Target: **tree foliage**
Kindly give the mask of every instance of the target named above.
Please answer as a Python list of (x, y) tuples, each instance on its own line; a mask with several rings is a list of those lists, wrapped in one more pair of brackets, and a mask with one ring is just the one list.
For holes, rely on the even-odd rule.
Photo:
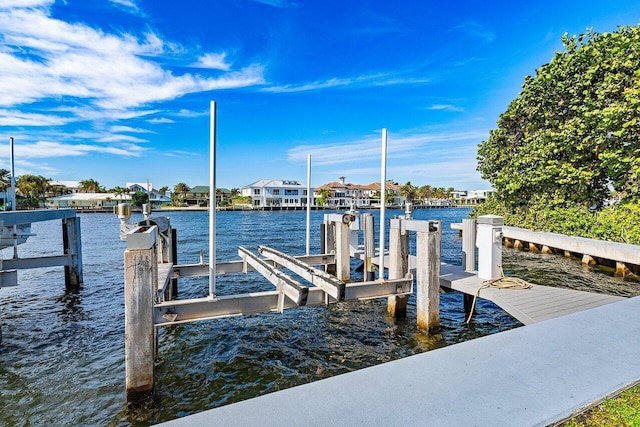
[(139, 190), (132, 194), (132, 205), (138, 207), (140, 207), (144, 204), (149, 203), (149, 197), (147, 193)]
[(44, 201), (50, 183), (50, 179), (38, 175), (26, 174), (19, 177), (16, 182), (17, 191), (24, 197), (24, 203), (30, 207), (39, 207), (41, 201)]
[(478, 150), (478, 169), (484, 178), (491, 182), (502, 200), (511, 207), (525, 206), (531, 198), (541, 194), (553, 201), (570, 205), (602, 207), (612, 189), (622, 195), (624, 200), (637, 200), (640, 196), (640, 27), (622, 27), (614, 33), (597, 33), (589, 31), (584, 35), (562, 38), (566, 51), (558, 52), (550, 62), (537, 70), (535, 76), (526, 78), (520, 95), (510, 103), (506, 112), (499, 117), (497, 129), (491, 131), (489, 139), (481, 143)]

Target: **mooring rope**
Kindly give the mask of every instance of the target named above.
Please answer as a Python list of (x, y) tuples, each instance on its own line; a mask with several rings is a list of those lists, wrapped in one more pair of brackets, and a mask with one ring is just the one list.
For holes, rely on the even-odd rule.
[(532, 284), (521, 278), (505, 276), (501, 266), (501, 278), (491, 279), (483, 281), (482, 285), (476, 290), (469, 315), (465, 324), (469, 324), (473, 315), (477, 299), (481, 290), (485, 288), (493, 287), (496, 288), (514, 290), (523, 290), (532, 288)]

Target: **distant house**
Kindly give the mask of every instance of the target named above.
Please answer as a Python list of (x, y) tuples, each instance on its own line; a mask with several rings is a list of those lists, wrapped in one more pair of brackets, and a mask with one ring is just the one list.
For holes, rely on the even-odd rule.
[(209, 198), (210, 186), (198, 185), (193, 187), (186, 193), (184, 201), (187, 205), (192, 206), (209, 206)]
[[(354, 204), (356, 208), (361, 207), (371, 207), (380, 203), (380, 193), (381, 187), (380, 183), (373, 183), (365, 185), (349, 183), (345, 183), (345, 177), (340, 177), (339, 181), (327, 183), (316, 188), (314, 194), (316, 201), (321, 197), (321, 190), (329, 190), (329, 196), (325, 201), (325, 206), (335, 208), (346, 208)], [(386, 204), (395, 205), (403, 205), (405, 201), (404, 197), (400, 196), (400, 192), (401, 186), (388, 181), (386, 185), (387, 197)]]
[(88, 209), (98, 209), (111, 207), (123, 202), (131, 202), (131, 196), (127, 194), (123, 195), (117, 195), (113, 193), (73, 193), (57, 196), (47, 198), (45, 206), (49, 208), (65, 208)]
[(301, 207), (307, 205), (307, 187), (293, 180), (270, 180), (262, 179), (246, 186), (242, 187), (241, 192), (242, 196), (250, 196), (252, 200), (252, 207)]
[[(137, 190), (148, 194), (150, 203), (154, 205), (171, 202), (171, 198), (160, 192), (145, 183), (127, 183), (125, 187), (129, 189), (129, 193), (122, 194), (108, 193), (81, 193), (74, 186), (65, 187), (69, 189), (70, 193), (57, 196), (47, 197), (45, 206), (51, 208), (99, 209), (111, 207), (123, 202), (130, 203), (133, 195)], [(58, 185), (57, 183), (74, 183), (70, 181), (56, 181), (51, 184)]]
[(462, 204), (477, 204), (482, 203), (492, 194), (496, 192), (493, 188), (488, 190), (466, 190), (462, 191), (458, 190), (452, 192), (451, 195), (454, 202), (459, 205)]
[(69, 194), (78, 193), (80, 186), (80, 181), (49, 181), (49, 187), (60, 187), (64, 193)]
[(152, 205), (156, 204), (170, 203), (172, 199), (164, 193), (157, 190), (152, 187), (151, 183), (126, 183), (126, 188), (128, 188), (131, 195), (137, 191), (140, 191), (149, 195), (149, 201)]

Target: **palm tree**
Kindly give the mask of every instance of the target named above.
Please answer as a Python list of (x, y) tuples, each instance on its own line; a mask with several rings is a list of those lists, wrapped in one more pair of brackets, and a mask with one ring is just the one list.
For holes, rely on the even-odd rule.
[(114, 193), (115, 196), (121, 199), (122, 199), (123, 196), (129, 192), (128, 189), (120, 186), (116, 186), (109, 191), (113, 193)]
[(317, 192), (320, 196), (318, 203), (319, 206), (325, 206), (329, 198), (330, 198), (331, 192), (328, 188), (320, 188)]
[(181, 201), (183, 201), (190, 189), (185, 183), (181, 182), (174, 186), (174, 194), (177, 194), (181, 196)]
[(165, 193), (169, 190), (168, 186), (164, 186), (160, 187), (158, 191), (163, 194), (167, 194)]
[(27, 200), (28, 205), (32, 207), (39, 207), (40, 202), (46, 198), (46, 193), (49, 187), (50, 179), (34, 175), (27, 174), (20, 176), (16, 184), (18, 190)]
[(95, 180), (93, 179), (88, 179), (80, 181), (79, 191), (82, 192), (89, 193), (93, 193), (100, 192), (101, 188), (100, 184)]
[(413, 201), (417, 196), (418, 192), (418, 188), (412, 185), (410, 181), (409, 181), (404, 185), (402, 186), (400, 191), (400, 195), (403, 196), (408, 203)]
[(5, 169), (0, 169), (0, 191), (6, 191), (6, 189), (10, 186), (11, 182), (11, 174), (9, 170)]

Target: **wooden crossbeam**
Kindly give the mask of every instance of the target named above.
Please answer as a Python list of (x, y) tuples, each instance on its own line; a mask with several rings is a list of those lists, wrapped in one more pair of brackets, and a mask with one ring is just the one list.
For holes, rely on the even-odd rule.
[(238, 253), (246, 263), (261, 274), (268, 280), (277, 287), (281, 287), (285, 295), (297, 305), (306, 305), (309, 289), (308, 287), (303, 285), (297, 281), (268, 263), (244, 247), (238, 247)]
[(259, 246), (259, 252), (265, 257), (290, 270), (315, 286), (320, 288), (337, 301), (344, 301), (345, 297), (345, 290), (346, 286), (345, 282), (328, 273), (317, 269), (293, 257), (266, 246)]

